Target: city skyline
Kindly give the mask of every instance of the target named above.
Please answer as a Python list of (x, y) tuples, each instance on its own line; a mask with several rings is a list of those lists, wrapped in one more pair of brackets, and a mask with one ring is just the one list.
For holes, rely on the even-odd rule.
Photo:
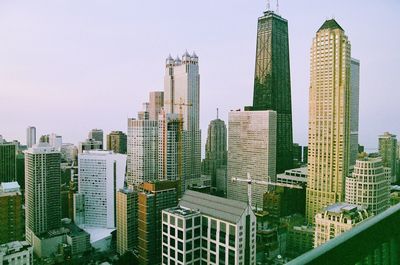
[[(31, 125), (37, 127), (37, 136), (54, 132), (63, 136), (64, 142), (77, 143), (84, 140), (88, 131), (93, 128), (102, 128), (106, 134), (113, 130), (126, 131), (126, 117), (134, 117), (151, 90), (163, 91), (163, 62), (170, 52), (195, 51), (201, 58), (201, 130), (205, 132), (209, 121), (215, 118), (215, 109), (219, 107), (221, 118), (226, 122), (229, 110), (251, 105), (254, 73), (255, 38), (257, 19), (266, 8), (266, 1), (259, 1), (250, 5), (244, 1), (223, 1), (216, 3), (209, 1), (183, 6), (174, 1), (166, 3), (156, 1), (138, 4), (125, 2), (118, 5), (103, 3), (93, 5), (90, 1), (86, 3), (70, 2), (48, 4), (46, 8), (36, 4), (26, 4), (22, 6), (17, 3), (2, 4), (0, 32), (5, 40), (0, 47), (0, 54), (3, 59), (0, 63), (0, 77), (3, 95), (0, 99), (0, 111), (7, 114), (0, 117), (0, 122), (3, 126), (1, 133), (6, 140), (18, 139), (24, 144), (26, 128)], [(384, 5), (372, 5), (372, 1), (339, 2), (334, 4), (314, 1), (308, 4), (281, 2), (279, 14), (288, 19), (293, 113), (293, 139), (303, 145), (307, 144), (308, 96), (309, 80), (309, 43), (322, 21), (333, 16), (344, 27), (352, 42), (352, 56), (360, 60), (360, 143), (369, 148), (377, 149), (379, 135), (386, 131), (396, 134), (400, 131), (400, 125), (390, 122), (396, 119), (396, 100), (398, 92), (393, 88), (400, 78), (396, 74), (400, 61), (396, 50), (397, 36), (390, 35), (396, 28), (395, 17), (400, 4), (390, 0)], [(368, 19), (383, 13), (365, 31), (365, 22), (360, 17)], [(370, 51), (384, 43), (384, 53)], [(380, 32), (379, 38), (372, 38), (370, 32)], [(175, 12), (182, 14), (180, 18), (168, 15)], [(224, 16), (232, 16), (238, 19), (227, 21)], [(304, 16), (303, 12), (312, 12), (314, 16)], [(180, 34), (189, 28), (193, 29), (187, 34)], [(202, 151), (206, 136), (203, 132)], [(141, 13), (154, 15), (145, 18)], [(154, 37), (148, 35), (149, 30), (154, 32)], [(54, 123), (60, 118), (63, 123)], [(80, 126), (76, 127), (77, 116)], [(273, 0), (272, 9), (276, 8)], [(384, 27), (385, 32), (378, 31)]]

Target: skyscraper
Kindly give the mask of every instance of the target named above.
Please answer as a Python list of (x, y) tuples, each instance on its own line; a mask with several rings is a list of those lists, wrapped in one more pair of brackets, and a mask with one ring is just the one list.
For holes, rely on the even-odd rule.
[[(250, 173), (251, 178), (257, 180), (266, 181), (270, 180), (276, 182), (276, 163), (275, 159), (276, 145), (276, 129), (277, 115), (275, 111), (232, 111), (229, 113), (228, 132), (228, 162), (227, 177), (246, 178), (248, 173)], [(227, 198), (244, 202), (248, 202), (248, 184), (240, 182), (232, 182), (229, 178), (227, 181)], [(264, 193), (268, 191), (268, 187), (258, 184), (252, 183), (252, 206), (262, 207)]]
[(61, 225), (61, 193), (60, 188), (61, 184), (60, 169), (60, 152), (46, 143), (40, 143), (25, 151), (25, 214), (26, 238), (28, 242), (32, 244), (33, 234), (39, 235), (50, 230), (59, 228)]
[(227, 163), (227, 129), (224, 121), (218, 118), (211, 121), (208, 127), (208, 132), (206, 144), (205, 149), (204, 169), (204, 174), (211, 176), (211, 181), (212, 187), (217, 187), (217, 169), (226, 167)]
[(3, 139), (0, 139), (0, 182), (11, 182), (16, 180), (16, 152), (17, 152), (15, 143), (11, 143), (7, 142)]
[(139, 262), (140, 265), (156, 265), (161, 264), (162, 242), (162, 210), (176, 206), (178, 202), (178, 182), (172, 181), (159, 181), (161, 182), (147, 183), (143, 183), (141, 186), (141, 191), (138, 195), (138, 240)]
[(182, 140), (182, 120), (180, 119), (178, 114), (166, 114), (162, 111), (158, 119), (158, 126), (159, 124), (158, 133), (158, 180), (164, 180), (179, 181), (179, 187), (181, 184), (181, 180), (183, 172), (183, 163)]
[(33, 126), (29, 126), (27, 129), (27, 147), (30, 148), (34, 145), (36, 144), (36, 128)]
[(196, 179), (200, 177), (201, 173), (201, 132), (199, 127), (200, 103), (200, 88), (199, 61), (197, 56), (194, 52), (191, 56), (186, 51), (181, 60), (178, 56), (174, 61), (170, 55), (166, 60), (164, 84), (164, 109), (167, 114), (174, 113), (182, 115), (183, 123), (182, 141), (183, 140), (182, 149), (184, 158), (183, 161), (183, 170), (182, 189), (184, 190), (191, 179)]
[(104, 134), (102, 129), (92, 129), (88, 134), (88, 138), (91, 139), (93, 139), (97, 141), (101, 142), (103, 148), (104, 146), (103, 142), (104, 140)]
[(144, 120), (137, 120), (133, 118), (128, 119), (127, 151), (127, 181), (129, 185), (138, 185), (141, 183), (148, 181), (153, 181), (158, 179), (158, 128), (158, 121)]
[(137, 214), (138, 196), (138, 192), (128, 188), (124, 188), (117, 191), (116, 212), (116, 219), (117, 241), (117, 251), (121, 256), (128, 251), (133, 251), (136, 246), (137, 248), (137, 222), (138, 218)]
[(350, 165), (355, 165), (358, 154), (358, 141), (359, 119), (359, 82), (360, 64), (359, 60), (352, 58), (351, 57), (350, 73), (351, 77), (350, 78), (350, 85), (351, 89), (350, 102), (351, 106), (350, 117)]
[(149, 118), (151, 120), (158, 120), (159, 115), (164, 105), (164, 92), (162, 91), (151, 91), (149, 97), (149, 108), (148, 106)]
[(116, 203), (116, 194), (119, 189), (123, 188), (126, 164), (126, 156), (121, 154), (115, 154), (111, 151), (106, 151), (98, 150), (96, 151), (86, 151), (78, 156), (78, 195), (83, 197), (84, 204), (83, 215), (83, 222), (77, 222), (77, 224), (101, 228), (115, 228), (116, 224), (116, 211), (115, 207)]
[(257, 38), (253, 103), (251, 109), (255, 111), (262, 110), (273, 110), (277, 112), (277, 130), (276, 167), (277, 173), (282, 173), (287, 169), (291, 169), (293, 160), (292, 155), (293, 142), (292, 127), (291, 86), (290, 75), (289, 52), (288, 21), (272, 11), (268, 10), (258, 19)]
[(397, 181), (397, 177), (396, 176), (397, 172), (396, 168), (397, 164), (397, 140), (396, 135), (390, 134), (389, 132), (385, 132), (384, 134), (379, 136), (379, 153), (382, 158), (383, 164), (385, 167), (389, 167), (391, 170), (391, 177), (392, 175), (391, 182), (393, 183)]
[(312, 44), (311, 53), (311, 66), (309, 116), (308, 155), (308, 180), (306, 196), (306, 215), (309, 223), (313, 223), (315, 214), (323, 208), (336, 202), (344, 201), (345, 191), (345, 179), (348, 173), (350, 154), (350, 83), (350, 43), (342, 28), (335, 20), (331, 19), (324, 22), (317, 32)]
[(107, 135), (107, 150), (111, 150), (115, 152), (114, 153), (126, 154), (127, 150), (127, 135), (124, 133), (120, 131), (112, 131), (111, 133)]

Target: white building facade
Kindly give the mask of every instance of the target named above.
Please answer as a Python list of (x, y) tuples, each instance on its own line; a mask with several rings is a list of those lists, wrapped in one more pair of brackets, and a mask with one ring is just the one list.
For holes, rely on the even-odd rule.
[(184, 195), (181, 200), (178, 207), (163, 210), (163, 216), (162, 220), (163, 230), (163, 252), (162, 265), (179, 264), (208, 264), (212, 265), (223, 264), (231, 264), (235, 265), (244, 264), (256, 264), (256, 247), (255, 243), (256, 235), (256, 218), (250, 207), (244, 203), (205, 194), (188, 190)]
[(24, 241), (15, 241), (0, 245), (0, 264), (15, 265), (33, 265), (33, 248), (28, 242)]
[(346, 188), (345, 197), (347, 203), (366, 206), (369, 211), (375, 215), (380, 213), (390, 207), (390, 187), (391, 179), (390, 172), (383, 167), (382, 158), (377, 158), (366, 157), (357, 160), (353, 171), (352, 175), (346, 178)]
[(84, 217), (78, 225), (83, 226), (106, 228), (115, 228), (116, 224), (115, 217), (115, 213), (116, 191), (123, 187), (124, 182), (126, 163), (126, 155), (119, 154), (115, 154), (111, 151), (98, 151), (85, 151), (78, 156), (78, 196), (83, 196), (84, 206), (83, 213)]
[(26, 144), (27, 142), (27, 147), (30, 148), (34, 145), (36, 144), (36, 127), (32, 126), (29, 126), (27, 129), (27, 133), (26, 138), (27, 136)]
[(186, 187), (186, 182), (191, 182), (188, 180), (199, 178), (201, 174), (201, 133), (199, 124), (200, 108), (200, 80), (198, 58), (194, 52), (191, 56), (186, 52), (181, 58), (177, 57), (174, 61), (170, 55), (166, 60), (164, 84), (164, 109), (167, 114), (172, 113), (182, 115), (183, 125), (182, 139), (183, 153), (183, 172), (182, 187), (184, 191)]
[[(277, 115), (275, 111), (232, 111), (229, 113), (228, 134), (228, 143), (227, 194), (228, 199), (238, 200), (244, 202), (248, 202), (248, 184), (241, 182), (232, 182), (231, 178), (246, 178), (248, 173), (250, 173), (251, 178), (255, 180), (268, 181), (276, 181), (276, 135)], [(263, 204), (263, 195), (270, 189), (266, 186), (252, 183), (252, 198), (253, 206), (257, 205), (261, 207)]]
[(149, 120), (145, 119), (139, 120), (133, 118), (128, 120), (127, 149), (127, 181), (129, 185), (138, 185), (143, 182), (156, 180), (158, 177), (158, 140), (159, 126), (158, 121)]

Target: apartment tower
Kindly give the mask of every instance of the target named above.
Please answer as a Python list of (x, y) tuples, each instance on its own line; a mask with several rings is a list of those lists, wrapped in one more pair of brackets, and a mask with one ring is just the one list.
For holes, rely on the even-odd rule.
[(61, 225), (61, 173), (60, 166), (61, 160), (60, 155), (60, 151), (46, 143), (40, 143), (25, 151), (25, 218), (26, 240), (32, 244), (34, 234), (39, 235), (50, 230), (59, 228)]
[(310, 87), (308, 151), (308, 181), (306, 195), (306, 216), (309, 223), (314, 223), (315, 214), (323, 208), (336, 202), (344, 201), (345, 195), (345, 179), (348, 174), (350, 155), (350, 97), (351, 93), (350, 80), (350, 43), (342, 28), (335, 20), (331, 19), (324, 22), (317, 32), (312, 44), (311, 52)]

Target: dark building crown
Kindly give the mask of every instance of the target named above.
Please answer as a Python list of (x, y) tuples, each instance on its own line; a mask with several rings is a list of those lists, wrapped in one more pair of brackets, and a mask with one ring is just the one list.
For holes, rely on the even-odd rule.
[(337, 23), (335, 19), (329, 19), (331, 20), (326, 20), (323, 25), (319, 28), (318, 32), (325, 29), (338, 29), (343, 30), (343, 28)]

